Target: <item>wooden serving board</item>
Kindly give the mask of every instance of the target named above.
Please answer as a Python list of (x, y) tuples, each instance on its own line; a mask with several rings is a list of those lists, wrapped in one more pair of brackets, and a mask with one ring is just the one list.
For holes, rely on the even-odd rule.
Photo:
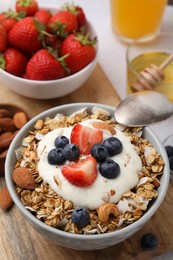
[[(173, 201), (173, 186), (171, 183), (165, 200), (157, 212), (147, 224), (137, 233), (122, 243), (119, 244), (106, 249), (94, 251), (77, 251), (60, 247), (45, 238), (32, 228), (20, 213), (15, 206), (10, 210), (6, 212), (0, 210), (0, 260), (69, 260), (73, 259), (78, 260), (93, 260), (97, 259), (101, 260), (108, 259), (122, 259), (120, 260), (133, 259), (140, 260), (151, 259), (155, 256), (173, 250), (173, 219), (172, 215)], [(67, 103), (80, 102), (95, 102), (115, 106), (119, 103), (120, 99), (101, 68), (98, 64), (95, 70), (89, 79), (83, 86), (73, 93), (62, 98), (51, 100), (36, 100), (20, 96), (16, 94), (0, 84), (0, 103), (9, 103), (16, 104), (26, 110), (31, 118), (32, 117), (46, 109), (59, 105)], [(160, 239), (159, 247), (153, 251), (146, 251), (140, 247), (140, 237), (147, 232), (152, 232)], [(4, 178), (0, 178), (0, 187), (4, 187)]]

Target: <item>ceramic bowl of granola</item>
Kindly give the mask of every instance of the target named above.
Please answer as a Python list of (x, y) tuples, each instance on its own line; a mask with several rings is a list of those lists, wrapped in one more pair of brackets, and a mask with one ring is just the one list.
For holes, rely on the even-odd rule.
[(166, 194), (169, 181), (169, 165), (165, 150), (156, 136), (149, 127), (143, 129), (135, 128), (125, 128), (115, 123), (113, 116), (114, 108), (109, 106), (93, 103), (77, 103), (55, 107), (40, 114), (28, 122), (17, 135), (11, 145), (6, 160), (5, 170), (6, 182), (10, 193), (17, 207), (32, 226), (41, 233), (59, 245), (77, 250), (93, 250), (105, 248), (119, 243), (126, 239), (139, 230), (152, 216), (160, 206)]

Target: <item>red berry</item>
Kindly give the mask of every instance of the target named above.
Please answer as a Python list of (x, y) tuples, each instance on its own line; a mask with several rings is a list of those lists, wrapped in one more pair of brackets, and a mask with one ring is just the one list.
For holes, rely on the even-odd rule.
[(16, 24), (10, 31), (8, 35), (8, 40), (9, 46), (15, 47), (21, 51), (28, 53), (36, 52), (38, 50), (42, 47), (41, 41), (39, 38), (40, 32), (39, 34), (39, 29), (37, 26), (37, 21), (32, 17), (25, 17)]
[(73, 128), (71, 134), (71, 143), (76, 144), (79, 148), (81, 154), (88, 155), (90, 154), (90, 150), (93, 145), (97, 143), (101, 143), (103, 139), (103, 135), (102, 131), (85, 126), (80, 124), (76, 124)]
[(79, 27), (84, 26), (86, 23), (86, 19), (85, 14), (82, 8), (78, 6), (76, 6), (76, 16), (78, 21)]
[(53, 32), (60, 36), (65, 37), (69, 34), (71, 34), (73, 31), (78, 30), (78, 24), (76, 16), (69, 11), (61, 11), (57, 13), (51, 18), (49, 26), (52, 32)]
[[(13, 48), (8, 48), (1, 57), (1, 58), (4, 62), (4, 66), (2, 67), (1, 68), (10, 73), (16, 76), (21, 76), (24, 72), (26, 67), (27, 61), (26, 57), (22, 53), (17, 50)], [(2, 62), (1, 63), (2, 65)]]
[(66, 60), (67, 66), (72, 74), (77, 72), (84, 68), (86, 66), (94, 59), (96, 55), (96, 51), (93, 45), (96, 43), (96, 40), (90, 41), (87, 36), (79, 34), (76, 35), (72, 34), (69, 36), (63, 41), (61, 51), (63, 56), (68, 53), (69, 53), (69, 55)]
[(40, 9), (35, 13), (34, 17), (38, 19), (38, 20), (44, 24), (48, 24), (52, 16), (49, 10), (44, 9)]
[(18, 0), (16, 3), (15, 7), (17, 12), (21, 12), (22, 11), (26, 12), (27, 17), (28, 16), (32, 16), (36, 13), (38, 9), (38, 5), (37, 1), (33, 0)]
[(62, 169), (62, 173), (67, 179), (71, 184), (81, 187), (85, 187), (91, 185), (95, 180), (98, 174), (97, 167), (97, 163), (95, 159), (91, 156), (89, 156), (87, 157), (79, 160), (63, 167)]
[(41, 49), (33, 55), (31, 59), (29, 61), (26, 68), (26, 76), (28, 79), (35, 80), (52, 80), (61, 78), (65, 77), (65, 72), (63, 67), (59, 61), (55, 58), (45, 49)]
[(0, 52), (4, 52), (6, 48), (7, 40), (7, 32), (5, 28), (1, 23), (0, 25)]

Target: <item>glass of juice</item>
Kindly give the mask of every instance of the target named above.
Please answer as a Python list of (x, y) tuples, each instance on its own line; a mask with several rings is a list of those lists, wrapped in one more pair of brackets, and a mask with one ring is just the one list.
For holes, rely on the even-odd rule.
[[(128, 47), (126, 52), (127, 74), (127, 93), (128, 95), (134, 92), (134, 89), (130, 86), (139, 79), (140, 81), (144, 77), (139, 73), (150, 65), (154, 64), (158, 66), (162, 64), (165, 59), (173, 52), (173, 34), (169, 33), (161, 33), (152, 40), (145, 42), (145, 36), (141, 38), (135, 40), (130, 43)], [(145, 79), (150, 86), (152, 85), (152, 90), (162, 93), (166, 96), (173, 102), (173, 60), (163, 71), (164, 75), (164, 79), (158, 82)]]
[(110, 3), (111, 12), (112, 26), (113, 30), (122, 40), (127, 41), (138, 38), (144, 35), (149, 34), (148, 40), (158, 34), (160, 30), (160, 26), (166, 4), (167, 4), (167, 0), (111, 0)]

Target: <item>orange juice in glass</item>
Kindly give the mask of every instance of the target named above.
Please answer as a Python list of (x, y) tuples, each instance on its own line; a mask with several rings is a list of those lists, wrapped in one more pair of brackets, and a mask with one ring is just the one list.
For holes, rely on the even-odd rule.
[(114, 31), (118, 36), (126, 41), (140, 37), (147, 34), (150, 34), (150, 38), (155, 36), (159, 31), (161, 22), (163, 15), (164, 9), (167, 3), (167, 0), (111, 0), (111, 6), (110, 4), (111, 12), (112, 26)]

